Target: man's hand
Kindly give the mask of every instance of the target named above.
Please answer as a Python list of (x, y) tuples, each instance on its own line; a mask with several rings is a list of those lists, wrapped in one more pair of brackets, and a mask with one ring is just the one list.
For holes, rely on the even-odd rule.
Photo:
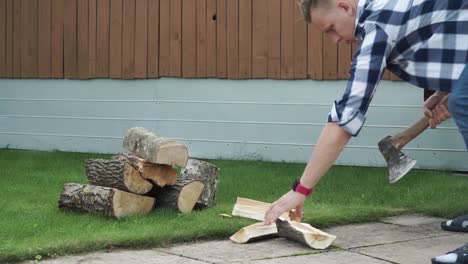
[(430, 96), (424, 103), (424, 112), (425, 116), (429, 118), (429, 124), (430, 128), (436, 128), (438, 125), (451, 117), (450, 113), (445, 105), (441, 105), (437, 106), (437, 105), (448, 93), (441, 92), (437, 92)]
[(265, 225), (269, 225), (275, 222), (283, 213), (295, 208), (296, 210), (296, 214), (300, 217), (302, 217), (302, 207), (307, 197), (302, 194), (298, 193), (291, 190), (280, 198), (279, 200), (275, 201), (265, 213), (264, 222)]

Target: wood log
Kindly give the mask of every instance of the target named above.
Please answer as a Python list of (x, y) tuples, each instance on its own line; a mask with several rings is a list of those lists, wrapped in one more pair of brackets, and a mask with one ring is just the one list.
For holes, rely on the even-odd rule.
[(131, 215), (146, 214), (150, 212), (154, 207), (155, 203), (155, 199), (151, 197), (142, 196), (126, 192), (112, 188), (97, 186), (72, 183), (66, 183), (60, 197), (58, 204), (59, 208), (66, 211), (87, 212), (114, 218), (120, 218)]
[[(264, 221), (264, 216), (267, 210), (272, 204), (259, 201), (238, 197), (233, 209), (232, 214), (234, 216), (238, 216), (255, 220), (260, 221)], [(280, 217), (281, 219), (298, 221), (298, 222), (302, 220), (301, 217), (296, 215), (295, 210), (290, 210), (292, 211), (283, 213)]]
[(246, 243), (255, 241), (272, 237), (277, 236), (277, 228), (275, 223), (267, 226), (262, 223), (256, 223), (240, 229), (240, 230), (230, 237), (230, 240), (236, 243)]
[(215, 206), (216, 202), (216, 197), (218, 182), (218, 176), (219, 168), (207, 162), (199, 160), (193, 159), (189, 159), (185, 168), (181, 171), (180, 178), (182, 180), (197, 180), (202, 182), (205, 186), (205, 187), (196, 205), (197, 208), (204, 208), (211, 207)]
[(285, 220), (278, 219), (276, 222), (276, 226), (278, 231), (278, 236), (288, 239), (293, 240), (312, 248), (317, 249), (324, 249), (330, 246), (336, 238), (336, 237), (313, 227), (308, 224)]
[(141, 177), (140, 173), (122, 158), (115, 158), (111, 160), (95, 159), (89, 159), (85, 161), (85, 173), (90, 183), (90, 184), (100, 186), (115, 188), (121, 190), (138, 194), (147, 194), (154, 186), (148, 181)]
[(152, 190), (151, 195), (155, 195), (153, 196), (156, 197), (158, 207), (167, 208), (171, 208), (176, 209), (185, 214), (192, 211), (205, 185), (201, 182), (196, 180), (177, 180), (176, 184), (169, 187), (169, 185), (162, 188), (156, 188)]
[(178, 175), (177, 171), (170, 165), (163, 165), (150, 162), (134, 155), (123, 154), (115, 156), (115, 158), (124, 160), (129, 163), (133, 167), (139, 171), (141, 177), (150, 181), (158, 186), (163, 187), (166, 185), (173, 185), (176, 183)]
[(142, 127), (136, 127), (129, 130), (124, 138), (123, 143), (123, 148), (148, 161), (153, 163), (169, 165), (176, 165), (180, 167), (185, 167), (188, 160), (188, 152), (186, 147), (182, 144), (170, 139), (164, 138)]

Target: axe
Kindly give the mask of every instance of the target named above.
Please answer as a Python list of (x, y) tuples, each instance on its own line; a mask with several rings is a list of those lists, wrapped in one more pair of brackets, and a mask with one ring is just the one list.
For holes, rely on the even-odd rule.
[[(407, 144), (423, 132), (429, 127), (429, 118), (424, 117), (403, 131), (393, 136), (387, 136), (378, 143), (379, 149), (386, 161), (389, 172), (389, 179), (390, 183), (395, 183), (409, 172), (415, 165), (416, 161), (403, 153), (401, 149)], [(447, 106), (448, 98), (450, 94), (448, 94), (437, 104)]]

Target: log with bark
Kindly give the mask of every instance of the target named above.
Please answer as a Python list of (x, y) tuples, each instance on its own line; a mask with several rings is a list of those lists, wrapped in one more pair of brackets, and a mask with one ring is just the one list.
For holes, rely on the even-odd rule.
[(179, 179), (174, 185), (170, 186), (169, 185), (162, 188), (154, 188), (150, 193), (150, 195), (155, 197), (157, 201), (157, 207), (166, 208), (171, 208), (176, 209), (183, 213), (190, 213), (193, 209), (201, 194), (204, 187), (204, 185), (201, 181), (193, 180)]
[(277, 228), (275, 223), (267, 226), (262, 223), (256, 223), (245, 227), (240, 229), (240, 230), (230, 237), (230, 240), (236, 243), (246, 243), (277, 236)]
[(176, 165), (180, 167), (185, 167), (188, 159), (188, 155), (187, 148), (182, 144), (170, 139), (164, 138), (142, 127), (136, 127), (129, 130), (124, 138), (123, 143), (123, 148), (148, 161), (153, 163), (171, 165)]
[(142, 177), (163, 188), (166, 185), (175, 185), (178, 175), (177, 171), (173, 167), (169, 165), (164, 165), (152, 163), (148, 161), (134, 155), (121, 154), (114, 157), (114, 158), (123, 160), (130, 164), (133, 167), (138, 170), (141, 176)]
[(126, 192), (112, 188), (97, 186), (72, 183), (65, 184), (58, 203), (59, 208), (66, 211), (87, 212), (115, 218), (120, 218), (131, 215), (146, 214), (150, 212), (154, 207), (155, 203), (155, 199), (151, 197), (142, 196)]
[(308, 224), (285, 220), (278, 219), (276, 222), (276, 226), (278, 231), (278, 236), (288, 239), (293, 240), (312, 248), (317, 249), (324, 249), (330, 246), (336, 238), (336, 237), (313, 227)]
[(117, 157), (111, 160), (95, 159), (89, 159), (85, 161), (85, 172), (90, 184), (95, 185), (114, 188), (121, 190), (138, 194), (147, 194), (153, 187), (152, 183), (141, 177), (140, 172), (128, 163), (125, 158)]
[(193, 159), (189, 159), (185, 168), (181, 171), (180, 178), (182, 180), (197, 180), (202, 182), (205, 186), (205, 187), (196, 205), (197, 208), (202, 208), (213, 207), (216, 203), (216, 195), (218, 183), (218, 176), (219, 168), (207, 162), (199, 160)]
[[(238, 197), (233, 209), (232, 214), (234, 216), (238, 216), (255, 220), (262, 221), (264, 220), (264, 216), (267, 210), (272, 204), (249, 199)], [(296, 215), (295, 210), (291, 210), (291, 211), (283, 213), (280, 218), (287, 220), (301, 221), (301, 217)]]

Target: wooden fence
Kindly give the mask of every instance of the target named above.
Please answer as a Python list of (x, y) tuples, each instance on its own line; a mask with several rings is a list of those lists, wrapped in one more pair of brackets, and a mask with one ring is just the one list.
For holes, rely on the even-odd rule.
[[(347, 78), (353, 47), (345, 44), (336, 45), (303, 20), (295, 0), (0, 0), (0, 78), (63, 78), (78, 79), (101, 78), (132, 79), (157, 78), (165, 76), (182, 77), (245, 79), (257, 78), (334, 80)], [(390, 78), (390, 74), (385, 74), (386, 79)]]

